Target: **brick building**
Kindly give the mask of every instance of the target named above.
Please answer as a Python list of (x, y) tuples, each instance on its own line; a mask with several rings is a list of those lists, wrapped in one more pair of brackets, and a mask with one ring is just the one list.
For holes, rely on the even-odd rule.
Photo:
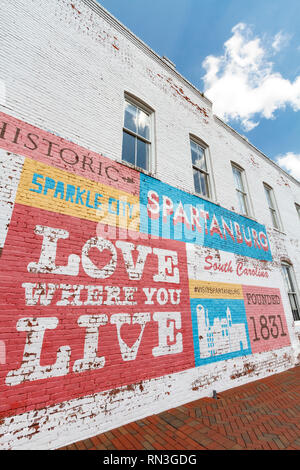
[(214, 114), (212, 103), (178, 72), (167, 58), (161, 58), (93, 0), (3, 0), (1, 5), (0, 134), (1, 183), (0, 190), (1, 301), (0, 358), (0, 449), (53, 449), (160, 411), (294, 367), (300, 359), (300, 238), (300, 184)]

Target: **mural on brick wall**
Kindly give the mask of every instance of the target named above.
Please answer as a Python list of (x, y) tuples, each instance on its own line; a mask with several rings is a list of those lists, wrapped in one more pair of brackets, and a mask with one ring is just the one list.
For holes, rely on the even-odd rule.
[(192, 320), (193, 324), (194, 345), (195, 355), (195, 362), (197, 366), (210, 362), (251, 354), (250, 342), (242, 290), (241, 286), (206, 282), (191, 282), (190, 286)]
[(290, 344), (287, 332), (287, 327), (279, 289), (207, 282), (190, 280), (190, 297), (193, 328), (195, 359), (195, 364), (199, 366), (203, 364), (269, 350), (281, 348)]
[[(267, 263), (272, 257), (265, 227), (255, 222), (136, 171), (2, 113), (0, 123), (0, 154), (2, 166), (0, 196), (1, 217), (0, 222), (0, 292), (1, 298), (0, 369), (1, 416), (16, 414), (102, 391), (181, 371), (209, 363), (284, 347), (290, 342), (279, 289), (251, 286), (250, 277), (268, 278)], [(227, 256), (244, 255), (235, 267), (233, 258), (223, 263), (215, 264), (212, 254), (214, 250)], [(208, 281), (207, 276), (214, 271), (234, 277), (226, 283)], [(191, 251), (200, 247), (210, 250), (203, 258), (205, 264), (200, 267)], [(244, 265), (248, 257), (257, 262), (257, 267), (249, 269)], [(238, 277), (249, 276), (249, 284), (231, 282)], [(263, 260), (264, 269), (258, 266)]]
[(145, 175), (141, 175), (140, 197), (141, 209), (141, 223), (140, 228), (141, 232), (149, 233), (157, 236), (201, 245), (263, 260), (272, 260), (272, 257), (265, 227), (260, 224), (203, 199), (185, 192)]

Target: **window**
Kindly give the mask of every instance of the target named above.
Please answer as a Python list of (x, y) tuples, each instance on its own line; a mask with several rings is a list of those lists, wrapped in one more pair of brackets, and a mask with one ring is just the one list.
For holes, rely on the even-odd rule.
[(296, 204), (295, 203), (296, 208), (299, 218), (300, 221), (300, 205)]
[(293, 271), (292, 266), (286, 263), (282, 263), (282, 267), (283, 275), (290, 303), (291, 308), (293, 315), (293, 317), (295, 321), (299, 321), (300, 319), (300, 313), (299, 302), (298, 298), (297, 293), (296, 283)]
[(148, 171), (150, 170), (151, 142), (151, 120), (152, 122), (151, 111), (146, 109), (143, 105), (139, 105), (135, 100), (130, 100), (126, 98), (125, 105), (123, 135), (122, 155), (122, 159), (135, 166)]
[(233, 176), (234, 176), (235, 186), (236, 191), (239, 205), (239, 210), (240, 214), (248, 216), (250, 215), (249, 205), (248, 198), (246, 190), (245, 178), (243, 169), (234, 164), (232, 164)]
[(206, 147), (200, 144), (193, 140), (190, 140), (190, 144), (193, 170), (194, 188), (196, 193), (202, 196), (211, 197), (210, 191), (209, 178), (208, 168), (206, 154)]
[(277, 208), (273, 189), (271, 187), (264, 183), (264, 188), (270, 213), (271, 215), (273, 226), (274, 227), (280, 230), (280, 226)]

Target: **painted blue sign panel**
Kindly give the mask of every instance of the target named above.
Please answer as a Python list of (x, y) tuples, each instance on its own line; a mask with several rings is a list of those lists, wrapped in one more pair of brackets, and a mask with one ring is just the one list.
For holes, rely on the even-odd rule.
[(154, 236), (196, 244), (242, 255), (258, 259), (271, 261), (272, 257), (265, 227), (257, 222), (228, 210), (218, 205), (196, 196), (185, 192), (141, 173), (140, 186), (140, 231)]
[(195, 366), (200, 366), (209, 363), (251, 354), (251, 346), (244, 303), (242, 299), (191, 299), (191, 305), (193, 332), (195, 361)]

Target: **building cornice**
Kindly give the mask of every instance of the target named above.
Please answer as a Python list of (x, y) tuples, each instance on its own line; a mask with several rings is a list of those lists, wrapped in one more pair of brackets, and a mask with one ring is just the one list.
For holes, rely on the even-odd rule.
[(274, 161), (258, 149), (246, 138), (240, 134), (216, 115), (213, 115), (214, 119), (227, 130), (229, 131), (237, 137), (252, 150), (255, 151), (258, 156), (264, 159), (287, 177), (294, 183), (300, 186), (300, 182), (291, 175), (288, 173), (283, 169)]
[(118, 31), (122, 34), (140, 49), (154, 60), (159, 63), (159, 65), (166, 69), (166, 71), (178, 79), (178, 78), (195, 93), (199, 96), (201, 100), (204, 100), (211, 110), (212, 107), (212, 102), (198, 89), (175, 69), (170, 65), (161, 57), (117, 19), (101, 5), (95, 0), (80, 0), (84, 3), (100, 16)]

